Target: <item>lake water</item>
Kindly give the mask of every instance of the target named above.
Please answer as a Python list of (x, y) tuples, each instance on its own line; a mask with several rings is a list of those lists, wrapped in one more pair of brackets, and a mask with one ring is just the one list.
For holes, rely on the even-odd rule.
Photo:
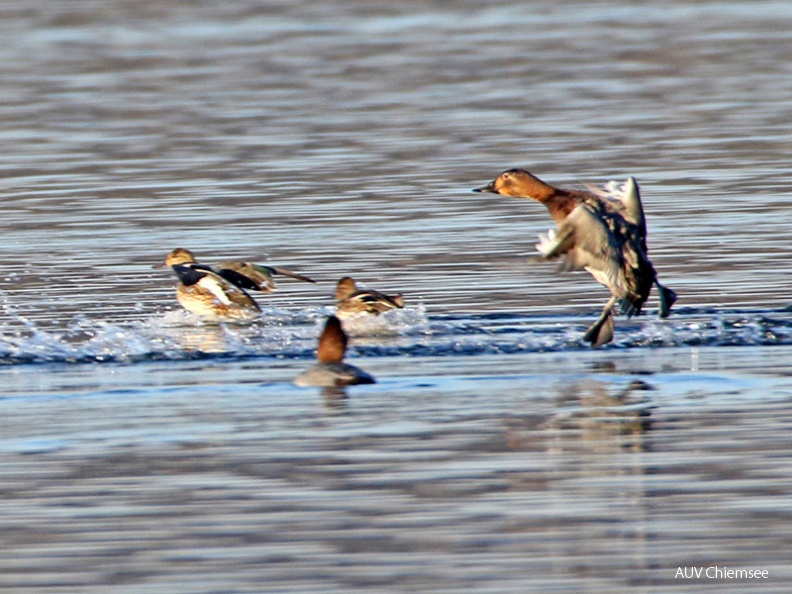
[[(456, 592), (786, 592), (792, 576), (792, 406), (792, 279), (789, 149), (792, 132), (792, 4), (760, 1), (582, 2), (228, 2), (87, 0), (53, 3), (22, 0), (0, 6), (0, 189), (2, 193), (0, 371), (0, 590), (17, 593)], [(671, 319), (657, 320), (654, 294), (638, 319), (617, 318), (615, 343), (594, 351), (579, 339), (608, 296), (586, 273), (565, 273), (535, 257), (534, 239), (553, 225), (539, 204), (469, 191), (516, 165), (564, 188), (636, 176), (648, 216), (650, 253), (664, 283), (680, 294)], [(206, 325), (178, 309), (171, 272), (151, 268), (180, 245), (211, 264), (234, 256), (287, 266), (316, 278), (316, 286), (283, 280), (277, 293), (261, 298), (265, 318), (246, 327)], [(331, 394), (290, 384), (311, 362), (320, 325), (333, 308), (334, 283), (344, 274), (388, 293), (404, 293), (407, 309), (354, 327), (349, 359), (380, 382)], [(767, 578), (731, 579), (713, 568), (767, 570)], [(700, 578), (679, 577), (679, 568), (704, 568)]]

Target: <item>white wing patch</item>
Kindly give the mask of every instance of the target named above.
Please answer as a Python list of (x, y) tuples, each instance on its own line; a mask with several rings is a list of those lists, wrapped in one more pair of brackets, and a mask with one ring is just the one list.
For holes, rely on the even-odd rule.
[(553, 257), (553, 253), (560, 247), (556, 239), (557, 236), (555, 230), (549, 229), (546, 235), (538, 235), (539, 243), (537, 243), (535, 247), (544, 258), (549, 259)]
[(228, 284), (220, 278), (210, 274), (208, 274), (195, 283), (212, 294), (224, 305), (229, 305), (232, 303), (228, 296), (227, 291)]

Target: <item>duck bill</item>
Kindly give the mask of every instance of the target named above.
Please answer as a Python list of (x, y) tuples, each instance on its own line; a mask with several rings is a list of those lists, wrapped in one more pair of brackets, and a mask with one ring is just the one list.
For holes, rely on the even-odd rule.
[(481, 193), (493, 193), (497, 194), (499, 193), (495, 187), (495, 183), (494, 181), (483, 187), (475, 188), (471, 191)]

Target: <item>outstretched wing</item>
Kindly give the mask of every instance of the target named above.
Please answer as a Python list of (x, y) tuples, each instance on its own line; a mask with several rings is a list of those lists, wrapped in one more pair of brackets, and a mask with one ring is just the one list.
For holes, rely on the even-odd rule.
[(291, 277), (306, 282), (316, 282), (308, 277), (280, 267), (273, 267), (241, 261), (225, 261), (218, 266), (218, 274), (230, 282), (244, 289), (261, 291), (266, 293), (274, 291), (277, 286), (272, 276), (279, 274)]
[(601, 188), (589, 185), (588, 190), (604, 199), (609, 206), (614, 207), (620, 212), (627, 222), (635, 226), (642, 241), (645, 242), (647, 231), (645, 217), (638, 185), (635, 178), (631, 176), (621, 184), (615, 181), (610, 181)]
[(289, 269), (281, 267), (276, 266), (274, 267), (267, 267), (271, 270), (278, 274), (290, 277), (304, 282), (315, 283), (316, 281), (309, 277), (295, 272)]

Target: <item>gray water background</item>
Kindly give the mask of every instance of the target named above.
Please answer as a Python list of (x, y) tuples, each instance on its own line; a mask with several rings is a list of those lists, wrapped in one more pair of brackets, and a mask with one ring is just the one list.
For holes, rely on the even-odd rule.
[[(789, 142), (792, 119), (792, 5), (786, 2), (242, 2), (73, 1), (50, 4), (26, 0), (0, 5), (0, 187), (2, 195), (0, 369), (0, 590), (11, 592), (668, 592), (785, 592), (792, 577), (790, 420), (792, 319), (789, 309), (790, 249)], [(535, 258), (533, 243), (552, 223), (536, 203), (469, 192), (514, 165), (563, 187), (635, 176), (641, 185), (649, 226), (649, 248), (662, 279), (681, 295), (672, 318), (658, 322), (652, 297), (645, 317), (618, 321), (615, 344), (592, 352), (579, 339), (608, 295), (585, 274), (563, 274)], [(265, 320), (247, 328), (205, 326), (178, 312), (170, 273), (151, 268), (179, 245), (211, 263), (238, 256), (290, 266), (317, 279), (317, 286), (284, 281), (265, 303)], [(386, 322), (389, 335), (356, 337), (349, 357), (380, 380), (338, 395), (297, 389), (289, 382), (308, 364), (337, 279), (346, 273), (377, 289), (404, 293), (409, 310)], [(674, 579), (679, 567), (767, 568), (766, 580)]]

